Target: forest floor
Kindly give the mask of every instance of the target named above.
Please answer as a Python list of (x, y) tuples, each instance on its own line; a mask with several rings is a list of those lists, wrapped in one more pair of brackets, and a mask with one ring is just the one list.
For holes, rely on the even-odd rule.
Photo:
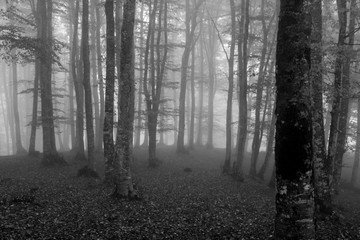
[[(132, 201), (110, 197), (112, 190), (99, 180), (78, 178), (77, 171), (85, 164), (69, 162), (69, 166), (48, 168), (40, 166), (40, 159), (23, 156), (0, 157), (0, 239), (151, 239), (273, 239), (274, 201), (274, 191), (263, 183), (247, 178), (243, 183), (237, 182), (230, 177), (221, 174), (221, 166), (224, 156), (224, 150), (195, 150), (188, 155), (176, 156), (174, 149), (168, 148), (159, 148), (158, 156), (163, 161), (158, 169), (147, 168), (146, 149), (136, 149), (132, 175), (138, 180), (145, 197), (143, 201)], [(360, 194), (347, 189), (341, 191), (337, 201), (338, 218), (319, 221), (319, 239), (360, 239)], [(99, 173), (103, 176), (104, 167), (100, 157), (97, 164)], [(65, 154), (67, 161), (71, 158)]]

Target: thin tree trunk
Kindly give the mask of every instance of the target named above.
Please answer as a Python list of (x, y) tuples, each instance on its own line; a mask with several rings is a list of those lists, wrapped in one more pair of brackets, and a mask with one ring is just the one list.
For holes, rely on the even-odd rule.
[(248, 56), (247, 52), (248, 48), (247, 46), (249, 31), (249, 0), (242, 0), (242, 15), (240, 23), (240, 34), (240, 38), (238, 42), (238, 55), (239, 59), (238, 63), (239, 67), (238, 66), (239, 77), (238, 81), (239, 89), (239, 126), (238, 141), (237, 158), (236, 165), (234, 169), (236, 177), (241, 181), (243, 178), (243, 172), (242, 167), (245, 155), (245, 147), (247, 135), (247, 72)]
[(139, 81), (138, 98), (137, 119), (136, 138), (135, 147), (139, 147), (140, 145), (140, 141), (142, 126), (142, 97), (143, 85), (144, 63), (143, 56), (144, 40), (143, 36), (144, 28), (144, 4), (142, 1), (141, 5), (140, 22), (140, 43), (139, 50), (140, 54), (139, 59)]
[(231, 15), (231, 36), (230, 51), (230, 55), (228, 61), (229, 68), (228, 71), (229, 74), (228, 79), (229, 84), (228, 87), (227, 105), (226, 124), (226, 149), (225, 160), (223, 170), (224, 173), (230, 173), (231, 169), (231, 165), (232, 135), (232, 104), (233, 100), (234, 80), (234, 57), (235, 51), (236, 25), (236, 21), (235, 4), (234, 0), (229, 0)]
[(203, 104), (204, 82), (204, 58), (203, 39), (203, 24), (201, 20), (200, 24), (200, 28), (201, 40), (199, 44), (200, 46), (200, 57), (199, 62), (200, 60), (200, 76), (199, 85), (200, 83), (199, 92), (199, 105), (198, 122), (198, 126), (197, 139), (196, 143), (198, 146), (202, 145), (202, 132), (203, 110)]
[(93, 111), (92, 96), (90, 78), (90, 58), (89, 53), (90, 49), (89, 44), (89, 0), (83, 0), (83, 4), (82, 27), (82, 43), (83, 65), (83, 79), (85, 98), (86, 125), (87, 139), (88, 164), (88, 167), (93, 170), (94, 168), (94, 157), (95, 147), (94, 138), (93, 115)]
[[(97, 145), (96, 147), (97, 151), (101, 151), (103, 148), (103, 131), (104, 127), (105, 109), (105, 102), (104, 85), (103, 72), (101, 56), (102, 56), (101, 51), (101, 21), (100, 12), (98, 7), (95, 8), (96, 20), (96, 37), (97, 67), (97, 71), (99, 84), (100, 104), (100, 109), (99, 126), (97, 134)], [(98, 4), (98, 0), (95, 0), (96, 7)]]
[(102, 129), (102, 125), (100, 125), (100, 115), (99, 102), (98, 87), (97, 68), (96, 59), (101, 57), (102, 56), (97, 56), (96, 51), (96, 18), (95, 20), (96, 13), (95, 15), (96, 2), (91, 0), (90, 5), (91, 12), (90, 17), (91, 25), (90, 29), (91, 33), (91, 45), (90, 50), (91, 54), (91, 58), (92, 80), (92, 89), (94, 105), (95, 130), (94, 134), (95, 134), (94, 140), (95, 142), (95, 148), (100, 145), (98, 141), (102, 142), (102, 138), (99, 138), (98, 133), (99, 135), (100, 129), (101, 127)]
[(357, 111), (357, 123), (356, 138), (356, 142), (355, 151), (353, 169), (352, 167), (351, 183), (353, 187), (357, 187), (356, 186), (358, 182), (359, 174), (360, 153), (360, 98), (358, 98)]

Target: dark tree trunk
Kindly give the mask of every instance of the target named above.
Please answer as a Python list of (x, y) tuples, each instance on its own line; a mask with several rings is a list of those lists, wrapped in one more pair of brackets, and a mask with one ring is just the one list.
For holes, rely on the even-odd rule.
[(203, 111), (203, 105), (204, 81), (204, 58), (203, 39), (203, 24), (201, 20), (200, 24), (200, 28), (201, 40), (199, 44), (200, 46), (200, 60), (199, 58), (200, 64), (200, 68), (199, 89), (199, 104), (198, 123), (197, 138), (196, 143), (198, 146), (202, 145), (202, 131)]
[(76, 154), (75, 159), (80, 160), (80, 161), (85, 160), (84, 143), (83, 135), (84, 123), (84, 95), (82, 77), (83, 73), (78, 72), (81, 68), (81, 62), (77, 61), (78, 49), (78, 16), (80, 0), (76, 0), (76, 6), (74, 10), (75, 15), (74, 20), (74, 32), (73, 37), (71, 57), (72, 66), (72, 75), (74, 83), (75, 94), (76, 102), (76, 149), (75, 147)]
[(232, 104), (233, 100), (234, 80), (234, 59), (235, 49), (236, 27), (236, 21), (235, 4), (234, 0), (229, 0), (230, 9), (231, 13), (231, 36), (230, 51), (230, 55), (228, 61), (229, 68), (228, 71), (229, 74), (228, 79), (229, 84), (228, 87), (227, 105), (226, 122), (226, 149), (225, 160), (223, 170), (223, 172), (229, 174), (231, 171), (231, 161), (232, 139)]
[(342, 157), (345, 150), (345, 145), (347, 116), (348, 106), (347, 90), (349, 86), (349, 81), (348, 76), (344, 74), (343, 70), (345, 66), (344, 61), (344, 49), (346, 36), (347, 16), (346, 0), (337, 0), (339, 21), (340, 27), (338, 37), (338, 51), (335, 64), (334, 94), (333, 99), (331, 117), (331, 123), (329, 137), (328, 156), (327, 163), (332, 171), (330, 178), (330, 185), (336, 194), (338, 190), (338, 186), (341, 174)]
[(106, 74), (105, 107), (105, 115), (103, 133), (104, 150), (105, 166), (105, 181), (109, 183), (116, 181), (116, 177), (120, 170), (119, 161), (117, 161), (114, 145), (113, 133), (114, 119), (114, 97), (115, 69), (115, 38), (114, 15), (114, 0), (106, 0), (105, 4), (106, 24)]
[(276, 204), (275, 239), (315, 239), (314, 206), (313, 159), (313, 136), (310, 87), (311, 45), (310, 36), (312, 29), (310, 15), (310, 9), (311, 1), (295, 1), (281, 0), (277, 44), (276, 63), (277, 67), (276, 80), (277, 93), (276, 102), (276, 136), (275, 151), (276, 173)]
[(94, 157), (95, 147), (94, 138), (93, 115), (92, 94), (91, 90), (90, 75), (90, 60), (89, 53), (90, 49), (89, 44), (89, 0), (83, 0), (83, 5), (82, 28), (82, 43), (83, 65), (83, 79), (85, 98), (86, 125), (87, 139), (88, 164), (88, 167), (93, 170), (94, 168)]
[(127, 0), (124, 4), (124, 13), (123, 26), (121, 32), (121, 48), (120, 71), (120, 94), (118, 103), (120, 107), (117, 138), (116, 151), (120, 160), (120, 177), (116, 183), (116, 189), (114, 193), (115, 196), (128, 197), (137, 197), (134, 191), (131, 175), (130, 163), (133, 157), (132, 149), (133, 131), (134, 109), (135, 109), (134, 102), (135, 85), (134, 72), (134, 50), (133, 46), (134, 42), (134, 25), (135, 19), (136, 1)]
[(201, 0), (192, 2), (194, 5), (190, 13), (190, 4), (189, 0), (186, 0), (186, 31), (185, 48), (182, 56), (181, 69), (180, 91), (179, 98), (179, 118), (177, 146), (177, 153), (183, 153), (187, 152), (184, 145), (185, 125), (185, 111), (186, 89), (187, 75), (188, 65), (190, 54), (193, 44), (196, 26), (197, 24), (196, 17), (197, 19), (197, 11), (201, 5), (203, 1)]
[(245, 149), (247, 134), (247, 71), (248, 53), (247, 55), (249, 28), (249, 0), (242, 0), (241, 4), (242, 10), (242, 14), (240, 22), (240, 33), (238, 43), (238, 59), (239, 57), (238, 66), (238, 71), (239, 75), (238, 77), (239, 99), (239, 114), (238, 141), (237, 158), (236, 165), (233, 170), (235, 175), (239, 180), (243, 180), (243, 172), (242, 167), (245, 155)]
[(41, 98), (41, 114), (43, 133), (43, 152), (42, 165), (48, 165), (61, 164), (65, 163), (63, 159), (58, 155), (55, 144), (54, 121), (52, 98), (52, 86), (51, 82), (52, 76), (52, 54), (51, 56), (52, 48), (52, 0), (46, 1), (38, 1), (38, 10), (40, 21), (40, 39), (42, 44), (42, 48), (48, 49), (45, 51), (41, 51), (40, 62), (40, 76)]

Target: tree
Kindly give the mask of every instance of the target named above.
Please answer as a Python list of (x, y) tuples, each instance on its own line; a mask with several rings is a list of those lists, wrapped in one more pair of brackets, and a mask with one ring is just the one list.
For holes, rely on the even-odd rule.
[(195, 31), (197, 24), (197, 11), (202, 4), (204, 0), (198, 0), (193, 2), (193, 7), (190, 11), (190, 4), (189, 0), (186, 0), (186, 15), (185, 24), (186, 28), (185, 35), (185, 48), (182, 56), (181, 69), (180, 93), (179, 96), (179, 118), (177, 146), (177, 153), (184, 153), (186, 152), (184, 144), (185, 124), (185, 111), (186, 89), (188, 64), (191, 50), (194, 44), (193, 43), (195, 39)]
[(106, 0), (105, 4), (106, 24), (106, 73), (105, 106), (105, 114), (103, 136), (104, 149), (105, 167), (105, 181), (112, 184), (115, 178), (120, 167), (118, 162), (116, 161), (116, 157), (114, 145), (113, 131), (114, 121), (114, 101), (115, 79), (115, 38), (114, 15), (114, 0)]
[(237, 160), (234, 169), (233, 169), (237, 178), (241, 181), (243, 178), (242, 167), (245, 155), (245, 149), (247, 133), (247, 77), (248, 55), (248, 48), (249, 26), (249, 0), (242, 0), (241, 5), (241, 18), (239, 24), (240, 26), (238, 44), (238, 81), (239, 111), (239, 115), (237, 147)]
[[(147, 120), (149, 136), (149, 166), (154, 167), (158, 166), (158, 160), (156, 157), (156, 143), (157, 125), (162, 88), (164, 77), (168, 51), (167, 46), (168, 37), (167, 36), (167, 3), (161, 0), (158, 8), (158, 1), (155, 0), (150, 18), (147, 42), (146, 42), (144, 82), (143, 82), (147, 111)], [(155, 21), (157, 9), (158, 9), (158, 26), (156, 46), (155, 45)], [(163, 53), (161, 57), (161, 51), (160, 47), (162, 36), (162, 31), (164, 32)], [(147, 75), (149, 62), (148, 56), (150, 51), (150, 76), (149, 83)], [(164, 28), (162, 29), (162, 22), (164, 22)], [(156, 61), (155, 58), (155, 49), (156, 51)]]
[(131, 175), (130, 163), (133, 157), (132, 149), (133, 133), (134, 109), (135, 109), (134, 100), (135, 85), (134, 72), (134, 27), (136, 8), (136, 1), (130, 0), (126, 0), (124, 4), (123, 21), (123, 25), (121, 31), (121, 49), (120, 70), (119, 89), (120, 94), (118, 103), (120, 112), (119, 113), (116, 148), (116, 152), (120, 161), (120, 179), (117, 180), (114, 195), (124, 197), (137, 197), (135, 189), (134, 191)]
[(95, 147), (94, 136), (93, 117), (93, 113), (92, 94), (90, 80), (90, 63), (89, 50), (90, 52), (89, 43), (89, 0), (83, 0), (83, 5), (82, 28), (82, 43), (83, 65), (83, 79), (85, 98), (86, 122), (87, 140), (88, 162), (88, 166), (90, 169), (94, 169), (94, 157)]
[(278, 30), (276, 61), (277, 68), (276, 79), (277, 94), (276, 101), (276, 137), (275, 150), (276, 172), (276, 204), (275, 235), (276, 239), (315, 239), (314, 211), (313, 154), (312, 115), (310, 89), (311, 85), (310, 80), (311, 54), (312, 50), (310, 37), (312, 29), (310, 16), (311, 12), (310, 8), (312, 1), (305, 0), (297, 1), (281, 0)]
[(232, 142), (231, 144), (232, 136), (232, 103), (233, 99), (234, 79), (234, 55), (235, 51), (236, 25), (236, 20), (235, 5), (234, 0), (229, 0), (231, 15), (231, 36), (230, 51), (230, 55), (228, 61), (229, 68), (228, 73), (229, 71), (228, 81), (229, 83), (227, 101), (227, 105), (226, 128), (226, 152), (224, 165), (223, 170), (224, 173), (230, 173), (231, 167), (231, 154)]

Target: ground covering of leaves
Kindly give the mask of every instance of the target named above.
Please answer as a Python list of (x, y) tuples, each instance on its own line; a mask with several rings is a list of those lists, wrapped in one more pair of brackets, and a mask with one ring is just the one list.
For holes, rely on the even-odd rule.
[[(159, 156), (163, 163), (156, 169), (147, 169), (145, 149), (135, 151), (133, 175), (138, 180), (144, 196), (144, 201), (131, 201), (123, 199), (115, 199), (110, 197), (112, 189), (106, 186), (99, 180), (80, 178), (76, 177), (77, 171), (84, 163), (70, 163), (69, 166), (48, 168), (40, 166), (40, 159), (23, 156), (0, 157), (0, 239), (269, 239), (273, 238), (273, 221), (275, 212), (273, 191), (264, 184), (247, 178), (243, 183), (235, 182), (231, 177), (222, 175), (220, 167), (225, 153), (221, 150), (197, 150), (188, 155), (176, 156), (174, 149), (159, 149)], [(338, 221), (324, 220), (320, 223), (319, 239), (360, 239), (360, 204), (360, 194), (347, 190), (342, 192), (338, 200), (339, 204), (340, 217)], [(99, 157), (97, 170), (103, 176), (103, 165)]]

